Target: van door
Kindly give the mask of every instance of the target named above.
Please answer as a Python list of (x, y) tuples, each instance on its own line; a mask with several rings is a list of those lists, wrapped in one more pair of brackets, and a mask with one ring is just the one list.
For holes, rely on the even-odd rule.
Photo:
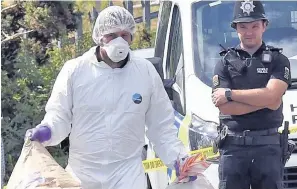
[(176, 4), (173, 8), (169, 34), (166, 41), (167, 49), (166, 54), (163, 60), (165, 64), (165, 73), (164, 73), (166, 81), (171, 81), (172, 98), (174, 109), (180, 113), (180, 114), (185, 115), (185, 85), (184, 62), (183, 42), (182, 27), (182, 21), (180, 12), (179, 8)]
[[(156, 34), (155, 46), (154, 57), (158, 57), (162, 60), (163, 60), (165, 52), (166, 35), (167, 35), (169, 26), (169, 22), (171, 17), (172, 5), (173, 3), (170, 1), (161, 1), (160, 4), (158, 20), (158, 24)], [(149, 177), (147, 177), (148, 179), (148, 189), (155, 189), (166, 188), (168, 184), (168, 180), (167, 171), (153, 171), (155, 172), (150, 172), (148, 173)], [(154, 158), (150, 152), (148, 152), (149, 158)], [(150, 143), (148, 148), (151, 152), (152, 148), (152, 147)], [(160, 76), (163, 77), (163, 74), (159, 73)]]

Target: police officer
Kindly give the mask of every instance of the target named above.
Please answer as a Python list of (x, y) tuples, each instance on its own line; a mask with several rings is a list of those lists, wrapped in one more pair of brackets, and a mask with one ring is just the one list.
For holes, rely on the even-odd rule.
[(245, 0), (245, 1), (235, 1), (233, 20), (231, 24), (232, 28), (236, 29), (240, 42), (238, 46), (221, 52), (222, 60), (217, 63), (214, 71), (212, 100), (215, 106), (219, 108), (220, 112), (220, 132), (217, 144), (220, 151), (219, 178), (220, 180), (219, 189), (278, 189), (282, 188), (282, 174), (284, 165), (282, 155), (281, 136), (278, 132), (278, 128), (282, 125), (283, 120), (282, 107), (282, 96), (290, 83), (290, 64), (288, 58), (281, 53), (281, 49), (266, 45), (262, 40), (262, 36), (268, 24), (268, 23), (262, 3), (258, 1)]

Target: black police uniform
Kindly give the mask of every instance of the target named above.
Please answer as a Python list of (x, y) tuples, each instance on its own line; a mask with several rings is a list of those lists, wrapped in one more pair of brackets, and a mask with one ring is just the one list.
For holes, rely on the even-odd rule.
[[(219, 148), (220, 152), (219, 173), (220, 184), (218, 189), (250, 189), (251, 186), (254, 189), (278, 189), (282, 188), (282, 177), (283, 169), (282, 152), (278, 130), (283, 121), (282, 104), (278, 109), (274, 111), (267, 108), (243, 115), (224, 115), (220, 113), (220, 121), (221, 129), (228, 133), (222, 137), (224, 139)], [(281, 54), (281, 50), (267, 45), (263, 41), (262, 45), (252, 56), (238, 46), (227, 51), (220, 53), (223, 57), (221, 61), (217, 63), (214, 72), (213, 85), (213, 89), (218, 88), (243, 89), (265, 88), (270, 78), (279, 79), (290, 84), (290, 64), (288, 58)], [(234, 17), (231, 27), (235, 28), (237, 22), (251, 22), (257, 20), (266, 20), (264, 10), (260, 1), (246, 1), (235, 2)], [(242, 2), (251, 2), (250, 5), (246, 5)], [(252, 9), (245, 10), (244, 5), (247, 9), (252, 7)], [(240, 70), (240, 65), (243, 65)], [(222, 128), (228, 128), (227, 130)]]

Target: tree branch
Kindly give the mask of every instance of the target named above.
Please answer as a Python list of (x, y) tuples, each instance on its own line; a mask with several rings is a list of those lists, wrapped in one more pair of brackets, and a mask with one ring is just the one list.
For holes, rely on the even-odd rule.
[(17, 33), (11, 36), (10, 36), (5, 35), (7, 36), (3, 41), (2, 39), (1, 44), (16, 38), (28, 33), (35, 31), (36, 30), (30, 30), (25, 32), (19, 33)]
[(10, 37), (3, 31), (2, 30), (2, 34), (7, 38)]
[(1, 10), (1, 13), (8, 9), (12, 8), (18, 5), (19, 4), (13, 4), (13, 5), (6, 7)]

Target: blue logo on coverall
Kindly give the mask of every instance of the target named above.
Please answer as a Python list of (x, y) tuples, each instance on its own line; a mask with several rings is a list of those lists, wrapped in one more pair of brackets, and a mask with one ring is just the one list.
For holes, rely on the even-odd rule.
[(142, 96), (140, 94), (136, 93), (132, 96), (133, 103), (134, 102), (136, 104), (140, 104), (142, 101)]

